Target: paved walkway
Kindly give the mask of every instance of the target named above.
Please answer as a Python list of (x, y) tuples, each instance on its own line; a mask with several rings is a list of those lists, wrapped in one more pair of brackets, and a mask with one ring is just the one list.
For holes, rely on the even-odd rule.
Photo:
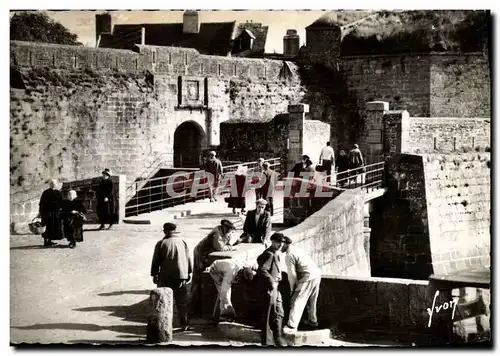
[[(12, 235), (10, 241), (11, 301), (10, 305), (11, 343), (133, 343), (143, 343), (145, 340), (149, 291), (155, 287), (149, 275), (151, 259), (155, 243), (162, 237), (161, 225), (173, 215), (171, 211), (151, 213), (151, 225), (118, 224), (110, 230), (96, 231), (97, 225), (85, 225), (84, 241), (74, 250), (67, 248), (67, 240), (60, 241), (58, 246), (43, 249), (41, 237), (32, 235)], [(174, 220), (191, 250), (222, 218), (228, 218), (242, 225), (241, 218), (234, 215), (222, 200), (211, 204), (208, 200), (191, 207), (192, 215)], [(224, 341), (217, 329), (200, 320), (192, 320), (195, 330), (174, 334), (174, 343), (181, 345), (201, 345), (214, 344), (239, 346), (245, 343)], [(360, 345), (332, 340), (332, 346)], [(278, 203), (275, 221), (279, 222), (281, 205)], [(254, 206), (254, 198), (248, 196), (248, 207)]]

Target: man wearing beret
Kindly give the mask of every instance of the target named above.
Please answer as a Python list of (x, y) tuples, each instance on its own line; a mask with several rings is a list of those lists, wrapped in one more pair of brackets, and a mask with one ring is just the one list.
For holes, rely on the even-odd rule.
[(267, 204), (266, 200), (261, 198), (256, 201), (256, 209), (248, 212), (246, 216), (243, 228), (243, 233), (237, 243), (241, 242), (248, 243), (263, 243), (267, 244), (268, 242), (271, 231), (271, 216), (269, 212), (265, 210)]
[(183, 330), (188, 330), (188, 322), (187, 307), (188, 303), (187, 284), (190, 278), (192, 271), (192, 265), (188, 247), (185, 241), (175, 235), (176, 225), (172, 223), (165, 223), (163, 229), (165, 237), (156, 244), (152, 261), (151, 274), (154, 283), (159, 287), (167, 287), (172, 289), (181, 321), (181, 326)]
[(292, 332), (297, 329), (302, 317), (305, 307), (307, 311), (308, 320), (304, 322), (305, 329), (312, 330), (317, 329), (317, 323), (316, 308), (321, 278), (321, 271), (308, 255), (303, 251), (292, 246), (292, 240), (288, 237), (284, 235), (284, 244), (282, 250), (284, 254), (290, 286), (292, 292), (291, 301), (291, 307), (287, 323), (284, 329), (285, 332)]
[(231, 245), (231, 240), (235, 227), (231, 221), (223, 219), (220, 224), (213, 229), (210, 233), (195, 246), (193, 254), (194, 260), (193, 278), (191, 287), (192, 305), (194, 314), (199, 314), (201, 311), (201, 291), (200, 287), (201, 283), (201, 276), (204, 270), (209, 267), (208, 261), (208, 257), (212, 252), (221, 251), (229, 251), (237, 249)]
[(280, 251), (283, 247), (284, 237), (282, 233), (276, 233), (271, 236), (271, 246), (264, 251), (257, 259), (258, 267), (257, 273), (255, 277), (255, 291), (262, 302), (260, 303), (261, 309), (259, 309), (261, 330), (261, 342), (263, 346), (267, 345), (267, 342), (272, 334), (276, 346), (287, 346), (282, 336), (282, 323), (284, 314), (281, 296), (278, 287), (281, 277), (281, 272)]

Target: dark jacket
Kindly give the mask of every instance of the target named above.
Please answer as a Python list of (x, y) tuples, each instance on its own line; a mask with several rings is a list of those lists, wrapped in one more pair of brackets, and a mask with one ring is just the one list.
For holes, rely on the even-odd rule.
[(361, 151), (357, 148), (353, 148), (349, 153), (349, 164), (350, 168), (355, 168), (360, 167), (364, 165), (364, 162)]
[(43, 219), (55, 213), (55, 214), (59, 213), (62, 207), (62, 193), (58, 190), (54, 190), (49, 188), (43, 192), (39, 204), (39, 211), (42, 218)]
[(337, 169), (338, 167), (338, 172), (342, 172), (348, 170), (349, 166), (349, 159), (347, 155), (339, 155), (337, 158), (336, 163)]
[(67, 200), (63, 201), (63, 215), (65, 216), (69, 216), (74, 215), (70, 213), (73, 211), (77, 211), (83, 214), (86, 214), (86, 210), (84, 206), (82, 201), (78, 199), (71, 200), (73, 201)]
[(262, 187), (261, 190), (265, 200), (268, 197), (273, 197), (275, 192), (276, 178), (276, 173), (272, 170), (268, 168), (267, 170), (261, 172), (265, 175), (265, 183)]
[(281, 278), (281, 274), (279, 258), (278, 254), (271, 249), (273, 248), (268, 248), (257, 258), (258, 266), (256, 277), (259, 286), (267, 290), (273, 290), (273, 287), (278, 283)]
[(297, 163), (292, 169), (291, 172), (295, 173), (294, 174), (294, 178), (301, 178), (300, 173), (303, 172), (310, 172), (314, 174), (315, 171), (313, 166), (312, 161), (308, 160), (306, 163), (306, 167), (304, 167), (302, 162)]
[(97, 188), (96, 195), (98, 203), (103, 202), (105, 198), (109, 198), (108, 199), (110, 203), (113, 199), (113, 183), (109, 178), (107, 179), (102, 179), (99, 183), (98, 190)]
[(268, 211), (264, 211), (261, 215), (259, 219), (258, 223), (256, 223), (256, 210), (248, 211), (244, 224), (243, 229), (242, 239), (248, 236), (252, 236), (252, 242), (261, 243), (270, 236), (271, 228), (271, 216)]
[(192, 272), (192, 263), (190, 258), (188, 246), (185, 241), (178, 237), (173, 236), (171, 237), (166, 237), (156, 243), (152, 261), (151, 272), (151, 276), (159, 275), (159, 281), (165, 281), (182, 279), (187, 280)]
[(211, 160), (207, 160), (205, 164), (204, 170), (210, 173), (215, 177), (213, 178), (217, 179), (222, 176), (223, 170), (222, 164), (220, 160), (216, 158), (212, 162)]

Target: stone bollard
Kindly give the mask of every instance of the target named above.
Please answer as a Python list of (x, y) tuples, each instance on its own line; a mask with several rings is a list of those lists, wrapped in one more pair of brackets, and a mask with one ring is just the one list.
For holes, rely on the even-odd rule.
[(150, 292), (150, 308), (148, 317), (147, 334), (147, 341), (151, 343), (157, 343), (172, 342), (172, 336), (173, 306), (173, 292), (171, 288), (158, 288)]

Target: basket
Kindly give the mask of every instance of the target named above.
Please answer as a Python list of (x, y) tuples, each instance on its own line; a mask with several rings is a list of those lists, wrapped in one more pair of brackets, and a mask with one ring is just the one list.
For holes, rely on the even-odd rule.
[(41, 220), (40, 218), (34, 218), (31, 223), (28, 224), (29, 229), (32, 234), (36, 235), (40, 235), (45, 232), (45, 226), (42, 225)]

